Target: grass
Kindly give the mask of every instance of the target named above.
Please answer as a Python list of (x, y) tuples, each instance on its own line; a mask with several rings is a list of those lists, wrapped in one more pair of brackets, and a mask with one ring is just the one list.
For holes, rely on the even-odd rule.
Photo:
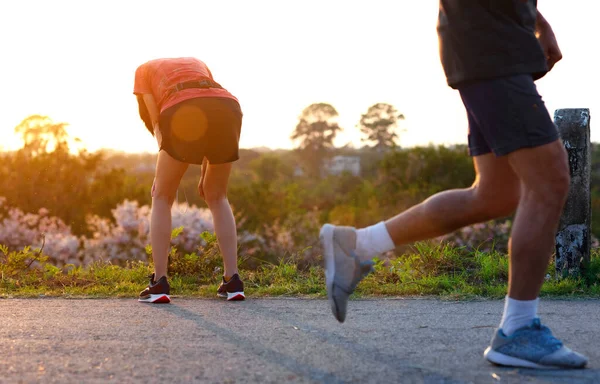
[[(391, 260), (377, 260), (374, 273), (368, 276), (358, 287), (354, 297), (411, 296), (433, 296), (447, 299), (500, 298), (506, 294), (508, 270), (508, 261), (506, 255), (495, 252), (486, 253), (426, 243), (415, 244), (412, 252)], [(102, 262), (84, 267), (69, 265), (59, 268), (48, 263), (41, 252), (27, 248), (20, 251), (10, 252), (0, 245), (0, 297), (75, 297), (98, 298), (114, 297), (135, 298), (147, 283), (147, 276), (152, 272), (152, 265), (141, 262), (131, 262), (123, 266)], [(245, 283), (245, 292), (253, 297), (291, 296), (296, 297), (325, 297), (324, 272), (320, 266), (301, 267), (289, 259), (275, 264), (265, 263), (251, 270), (242, 268), (240, 273)], [(172, 294), (177, 297), (215, 297), (220, 277), (220, 256), (210, 247), (199, 256), (194, 253), (182, 255), (173, 250), (170, 259), (170, 279)], [(581, 276), (561, 279), (550, 278), (544, 283), (541, 295), (547, 297), (600, 297), (600, 254), (595, 250), (590, 263)], [(548, 273), (554, 277), (553, 265), (549, 265)]]

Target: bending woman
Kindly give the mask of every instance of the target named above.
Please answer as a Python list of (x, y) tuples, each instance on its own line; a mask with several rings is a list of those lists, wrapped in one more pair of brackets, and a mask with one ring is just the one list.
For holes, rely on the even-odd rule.
[(157, 140), (159, 151), (152, 191), (152, 205), (150, 235), (155, 272), (151, 275), (148, 287), (140, 293), (139, 301), (153, 303), (168, 303), (170, 290), (167, 278), (168, 252), (170, 247), (171, 223), (171, 209), (181, 179), (190, 164), (202, 164), (202, 174), (197, 189), (211, 211), (218, 244), (224, 261), (224, 276), (217, 292), (218, 296), (233, 300), (244, 300), (243, 284), (239, 277), (237, 267), (237, 236), (235, 220), (227, 198), (227, 186), (232, 164), (239, 158), (238, 145), (241, 130), (242, 114), (238, 100), (214, 80), (206, 64), (196, 58), (163, 58), (149, 61), (138, 67), (135, 74), (134, 90), (138, 103), (140, 116), (149, 131)]

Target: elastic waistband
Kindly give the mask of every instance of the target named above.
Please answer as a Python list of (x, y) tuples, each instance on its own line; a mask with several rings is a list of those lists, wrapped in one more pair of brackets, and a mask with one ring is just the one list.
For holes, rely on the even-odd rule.
[(191, 81), (179, 83), (169, 90), (168, 97), (174, 93), (186, 89), (199, 88), (203, 89), (214, 88), (224, 89), (221, 85), (213, 80), (209, 79), (203, 79), (201, 80)]

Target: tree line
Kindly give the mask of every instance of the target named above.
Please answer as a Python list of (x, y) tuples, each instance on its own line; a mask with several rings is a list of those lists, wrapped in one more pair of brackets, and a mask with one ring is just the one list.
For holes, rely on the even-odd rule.
[[(324, 160), (333, 153), (335, 138), (342, 129), (337, 122), (338, 112), (332, 105), (325, 103), (314, 103), (305, 108), (300, 115), (298, 123), (290, 138), (297, 144), (296, 149), (309, 175), (314, 177), (320, 175), (320, 170)], [(363, 135), (362, 141), (373, 149), (382, 152), (388, 149), (396, 148), (399, 136), (397, 130), (399, 121), (404, 119), (404, 115), (400, 113), (394, 106), (386, 103), (377, 103), (368, 108), (367, 112), (361, 115), (360, 121), (357, 125)]]
[[(313, 104), (304, 110), (293, 134), (298, 143), (296, 150), (264, 152), (242, 150), (231, 177), (229, 196), (241, 228), (259, 232), (274, 222), (290, 227), (327, 222), (360, 226), (371, 224), (412, 205), (441, 190), (468, 187), (474, 179), (473, 165), (465, 145), (449, 147), (433, 146), (389, 150), (398, 146), (397, 123), (401, 115), (387, 106), (373, 106), (362, 117), (358, 127), (364, 127), (365, 142), (373, 145), (360, 148), (334, 148), (333, 140), (341, 128), (336, 123), (337, 112), (329, 104)], [(6, 198), (6, 206), (18, 207), (25, 212), (34, 213), (45, 207), (50, 215), (60, 217), (77, 234), (87, 234), (86, 216), (91, 214), (110, 218), (115, 207), (125, 199), (138, 201), (140, 205), (151, 205), (150, 189), (153, 177), (153, 167), (137, 168), (140, 159), (151, 164), (156, 160), (156, 154), (140, 155), (112, 154), (105, 152), (90, 153), (78, 147), (77, 141), (67, 135), (65, 123), (57, 123), (45, 116), (34, 115), (26, 118), (14, 129), (24, 142), (22, 148), (12, 152), (0, 152), (0, 196)], [(324, 158), (336, 155), (354, 156), (360, 160), (362, 175), (346, 173), (337, 175), (321, 174), (318, 178), (309, 172), (302, 174), (295, 172), (299, 163), (298, 154), (305, 167), (320, 167)], [(600, 151), (594, 150), (592, 154), (592, 185), (593, 233), (600, 238)], [(199, 173), (199, 167), (190, 167), (184, 176), (179, 191), (179, 201), (203, 207), (204, 203), (196, 192)], [(0, 220), (5, 211), (5, 207), (0, 206)]]

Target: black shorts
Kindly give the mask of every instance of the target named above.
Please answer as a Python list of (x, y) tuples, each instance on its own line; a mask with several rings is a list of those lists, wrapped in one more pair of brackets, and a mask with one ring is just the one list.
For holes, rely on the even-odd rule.
[(162, 138), (160, 149), (165, 151), (172, 157), (183, 162), (193, 164), (201, 164), (205, 156), (211, 164), (231, 163), (239, 159), (239, 140), (241, 131), (242, 115), (240, 105), (234, 100), (229, 98), (209, 97), (202, 97), (187, 100), (170, 107), (161, 113), (159, 125)]
[(478, 156), (492, 152), (497, 156), (503, 156), (519, 149), (536, 147), (556, 141), (559, 137), (557, 129), (548, 112), (531, 75), (518, 75), (473, 83), (460, 87), (459, 91), (468, 115), (469, 129), (468, 141), (470, 156)]

